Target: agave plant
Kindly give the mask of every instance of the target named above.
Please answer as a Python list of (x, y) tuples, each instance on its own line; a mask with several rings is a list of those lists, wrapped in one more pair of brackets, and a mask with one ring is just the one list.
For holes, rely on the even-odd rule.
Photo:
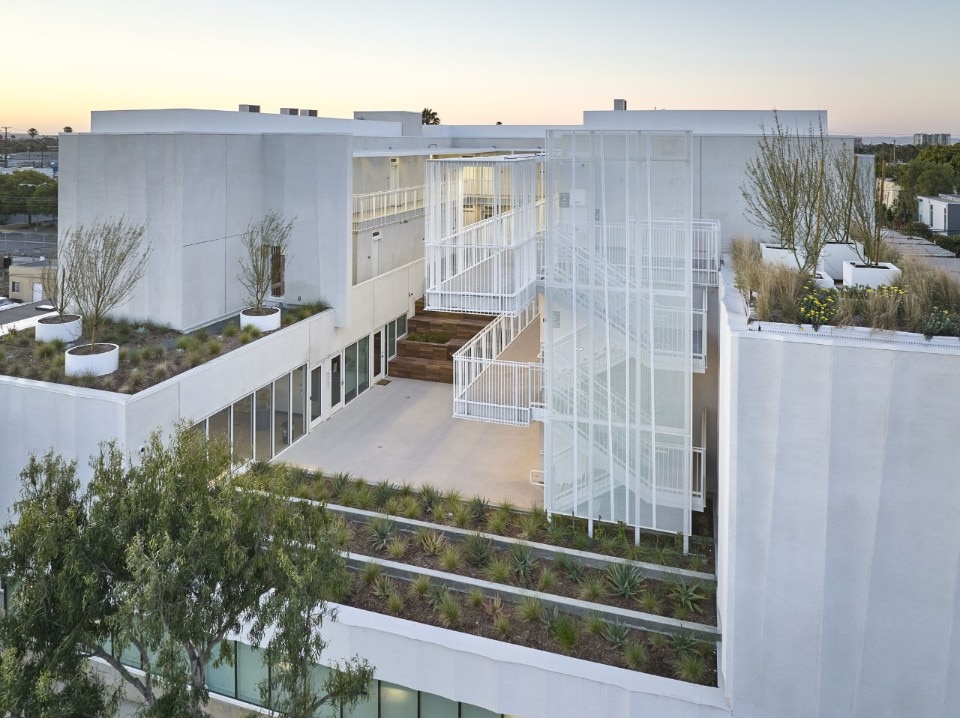
[(603, 636), (605, 640), (609, 643), (616, 649), (620, 650), (625, 646), (630, 634), (630, 630), (627, 625), (617, 622), (607, 622)]
[(470, 564), (476, 567), (481, 568), (487, 565), (493, 556), (493, 543), (491, 539), (478, 533), (475, 533), (468, 536), (464, 541), (463, 546), (466, 559)]
[(511, 548), (510, 552), (514, 575), (521, 583), (526, 584), (531, 580), (536, 563), (536, 557), (532, 548), (523, 544), (514, 544)]
[(487, 499), (479, 495), (470, 499), (469, 504), (469, 508), (472, 520), (477, 525), (481, 525), (483, 522), (489, 506)]
[(615, 595), (621, 596), (627, 598), (632, 598), (639, 593), (643, 585), (643, 577), (637, 568), (628, 564), (616, 563), (611, 565), (607, 568), (606, 575), (607, 581)]
[(378, 552), (387, 550), (389, 544), (394, 532), (394, 526), (393, 521), (380, 517), (374, 519), (368, 524), (369, 542), (370, 548)]
[(705, 596), (699, 587), (695, 585), (688, 585), (682, 582), (678, 582), (671, 585), (668, 592), (675, 609), (681, 608), (686, 615), (693, 612), (700, 613), (701, 609), (699, 603), (704, 600)]
[(421, 487), (419, 494), (419, 501), (425, 514), (431, 516), (435, 516), (440, 510), (440, 508), (443, 504), (443, 493), (437, 488), (428, 484)]

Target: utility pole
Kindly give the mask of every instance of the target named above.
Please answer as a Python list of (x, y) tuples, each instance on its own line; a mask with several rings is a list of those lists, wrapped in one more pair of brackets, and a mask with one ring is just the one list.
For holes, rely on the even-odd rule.
[(3, 140), (3, 165), (6, 169), (8, 165), (8, 130), (11, 128), (8, 126), (3, 126), (4, 135)]

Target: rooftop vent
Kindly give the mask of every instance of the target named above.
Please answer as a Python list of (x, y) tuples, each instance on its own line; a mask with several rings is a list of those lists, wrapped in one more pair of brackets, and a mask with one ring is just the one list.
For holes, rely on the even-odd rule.
[(298, 108), (280, 108), (280, 114), (283, 115), (298, 116), (299, 112)]
[(300, 116), (318, 117), (317, 110), (313, 109), (300, 109)]
[(260, 113), (260, 105), (240, 104), (239, 109), (240, 112), (255, 113)]
[(614, 111), (627, 111), (627, 101), (624, 99), (614, 99), (614, 108), (613, 106)]

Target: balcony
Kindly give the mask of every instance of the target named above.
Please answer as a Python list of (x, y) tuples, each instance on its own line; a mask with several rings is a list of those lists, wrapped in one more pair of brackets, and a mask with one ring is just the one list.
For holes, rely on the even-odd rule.
[(423, 185), (379, 192), (353, 195), (353, 232), (370, 230), (393, 223), (399, 222), (424, 215), (424, 201), (425, 189)]

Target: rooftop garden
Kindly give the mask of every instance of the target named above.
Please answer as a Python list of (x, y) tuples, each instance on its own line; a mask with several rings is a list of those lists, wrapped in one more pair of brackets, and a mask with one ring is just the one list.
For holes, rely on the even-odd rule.
[[(456, 492), (444, 493), (434, 487), (367, 483), (345, 474), (326, 475), (290, 468), (295, 495), (324, 502), (337, 519), (337, 542), (346, 554), (354, 579), (337, 601), (355, 607), (547, 651), (695, 683), (716, 685), (716, 607), (711, 538), (693, 536), (691, 554), (683, 555), (681, 537), (644, 532), (640, 545), (634, 545), (632, 531), (622, 524), (596, 524), (593, 537), (588, 536), (585, 521), (564, 516), (549, 517), (538, 505), (524, 512), (506, 502), (494, 506), (482, 497), (465, 498)], [(709, 520), (700, 520), (699, 530), (710, 531)]]
[[(134, 322), (104, 318), (98, 331), (100, 341), (119, 345), (119, 370), (101, 377), (90, 374), (70, 376), (65, 373), (65, 349), (83, 342), (65, 343), (59, 340), (36, 342), (34, 329), (12, 331), (0, 338), (0, 374), (10, 376), (130, 394), (138, 392), (254, 341), (263, 335), (255, 326), (240, 327), (238, 318), (187, 334), (147, 322)], [(288, 326), (330, 308), (324, 302), (282, 309), (282, 326)]]
[(732, 260), (736, 286), (741, 294), (751, 320), (795, 324), (809, 324), (816, 330), (823, 326), (860, 326), (876, 330), (915, 332), (929, 338), (936, 336), (960, 336), (960, 283), (950, 273), (919, 258), (904, 257), (898, 261), (899, 274), (891, 284), (872, 287), (862, 285), (830, 287), (817, 282), (812, 274), (804, 269), (763, 262), (760, 245), (740, 238), (732, 243)]

